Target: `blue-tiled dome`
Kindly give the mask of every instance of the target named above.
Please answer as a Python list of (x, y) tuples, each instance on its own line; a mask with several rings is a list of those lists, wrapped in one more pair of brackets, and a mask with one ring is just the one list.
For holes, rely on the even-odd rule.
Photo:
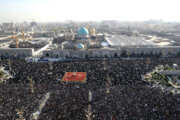
[(84, 45), (82, 44), (78, 44), (75, 46), (79, 49), (83, 49), (84, 47)]
[(82, 29), (81, 27), (78, 31), (78, 35), (88, 35), (89, 34), (88, 30), (84, 27)]

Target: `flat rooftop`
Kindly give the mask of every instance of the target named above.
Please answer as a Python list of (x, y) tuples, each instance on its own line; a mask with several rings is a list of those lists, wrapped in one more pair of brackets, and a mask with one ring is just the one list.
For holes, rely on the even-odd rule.
[(110, 44), (112, 45), (110, 46), (140, 46), (147, 45), (145, 46), (150, 45), (148, 46), (156, 45), (156, 44), (150, 41), (147, 41), (141, 37), (131, 37), (123, 35), (113, 35), (111, 36), (107, 36), (106, 39), (109, 43)]

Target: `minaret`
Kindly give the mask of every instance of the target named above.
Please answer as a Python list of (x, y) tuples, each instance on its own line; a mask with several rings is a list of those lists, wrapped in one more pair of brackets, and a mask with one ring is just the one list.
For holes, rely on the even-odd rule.
[(72, 29), (71, 28), (71, 33), (72, 37), (71, 40), (74, 40), (75, 37)]
[[(84, 111), (87, 113), (86, 116), (87, 120), (92, 120), (95, 116), (94, 117), (93, 112), (91, 108), (91, 104), (88, 104), (88, 106), (87, 110)], [(92, 93), (89, 89), (88, 100), (88, 102), (91, 102), (92, 100)]]
[(34, 92), (34, 87), (33, 83), (32, 78), (30, 78), (28, 77), (29, 82), (30, 82), (31, 91), (32, 95)]

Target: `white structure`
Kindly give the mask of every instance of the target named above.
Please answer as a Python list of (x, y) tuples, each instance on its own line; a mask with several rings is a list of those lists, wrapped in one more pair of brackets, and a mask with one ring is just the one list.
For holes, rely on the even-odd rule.
[(180, 53), (180, 46), (176, 46), (159, 47), (160, 46), (154, 47), (149, 47), (143, 46), (145, 47), (128, 47), (116, 48), (98, 49), (74, 50), (59, 50), (61, 49), (47, 50), (43, 51), (43, 57), (48, 58), (55, 58), (64, 57), (77, 58), (81, 58), (98, 57), (121, 57), (123, 53), (130, 54), (128, 55), (136, 54), (134, 55), (141, 54), (151, 55), (156, 54), (161, 54), (163, 56), (171, 55), (175, 55), (179, 53)]
[[(89, 37), (89, 31), (84, 27), (79, 29), (77, 35), (77, 39), (73, 40), (67, 40), (65, 41), (58, 47), (54, 49), (48, 49), (43, 51), (43, 57), (52, 59), (59, 58), (86, 58), (115, 57), (123, 57), (133, 55), (131, 56), (156, 55), (163, 56), (180, 55), (180, 46), (158, 46), (155, 44), (151, 42), (145, 40), (140, 37), (130, 37), (122, 35), (118, 35), (108, 36), (104, 34), (102, 38), (97, 40), (97, 36), (94, 40)], [(105, 43), (108, 45), (103, 45), (103, 43)]]
[(0, 48), (0, 56), (3, 57), (1, 56), (7, 57), (12, 56), (16, 57), (17, 56), (21, 56), (28, 57), (33, 55), (34, 53), (34, 49), (32, 48)]

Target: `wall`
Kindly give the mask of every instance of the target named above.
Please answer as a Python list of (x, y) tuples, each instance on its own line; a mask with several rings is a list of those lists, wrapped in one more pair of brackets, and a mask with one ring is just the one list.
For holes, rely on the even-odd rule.
[(74, 57), (78, 58), (93, 57), (121, 57), (122, 52), (127, 52), (125, 53), (130, 55), (135, 54), (160, 54), (160, 53), (165, 56), (165, 55), (172, 54), (176, 54), (180, 53), (180, 47), (173, 47), (169, 46), (169, 47), (139, 47), (141, 48), (136, 47), (130, 48), (131, 47), (126, 47), (119, 49), (103, 49), (87, 50), (75, 50), (77, 51), (69, 50), (51, 50), (43, 51), (43, 56), (46, 57), (46, 54), (49, 54), (50, 59), (51, 58), (55, 57), (55, 55), (59, 57)]
[(7, 56), (24, 56), (22, 55), (28, 56), (32, 56), (33, 55), (34, 49), (32, 48), (0, 48), (0, 56), (4, 56), (2, 55)]

